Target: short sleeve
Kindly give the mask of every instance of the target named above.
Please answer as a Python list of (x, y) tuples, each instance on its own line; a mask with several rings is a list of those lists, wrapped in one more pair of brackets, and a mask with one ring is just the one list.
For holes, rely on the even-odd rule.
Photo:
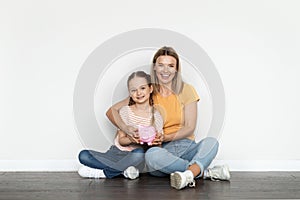
[(185, 83), (183, 87), (183, 89), (181, 93), (179, 95), (180, 101), (181, 101), (183, 105), (186, 105), (193, 102), (201, 100), (200, 99), (200, 98), (193, 86)]

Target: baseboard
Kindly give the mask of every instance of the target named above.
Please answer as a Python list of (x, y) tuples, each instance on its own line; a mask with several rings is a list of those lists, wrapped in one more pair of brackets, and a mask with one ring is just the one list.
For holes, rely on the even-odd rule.
[(0, 160), (0, 171), (10, 172), (17, 171), (77, 171), (80, 165), (80, 163), (76, 160)]
[(226, 164), (230, 167), (230, 171), (300, 171), (300, 160), (214, 160), (211, 165)]
[[(80, 166), (79, 160), (0, 160), (0, 171), (3, 172), (31, 171), (50, 171), (48, 172), (57, 171), (77, 171)], [(300, 160), (215, 160), (210, 166), (216, 165), (227, 164), (231, 171), (300, 171)]]

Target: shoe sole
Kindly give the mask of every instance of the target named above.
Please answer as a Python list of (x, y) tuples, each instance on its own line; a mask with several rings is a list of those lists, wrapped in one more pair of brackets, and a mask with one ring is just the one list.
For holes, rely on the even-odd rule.
[(139, 176), (139, 170), (134, 167), (130, 167), (126, 170), (128, 170), (127, 173), (128, 178), (133, 180), (134, 179), (138, 178)]
[(181, 176), (177, 173), (172, 173), (170, 176), (171, 187), (172, 187), (179, 190), (180, 188), (181, 190), (183, 186), (182, 185), (182, 180)]

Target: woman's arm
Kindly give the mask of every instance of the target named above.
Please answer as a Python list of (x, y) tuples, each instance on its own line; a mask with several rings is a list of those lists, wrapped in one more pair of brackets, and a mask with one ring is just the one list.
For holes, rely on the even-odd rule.
[(180, 130), (175, 133), (171, 134), (165, 134), (164, 137), (164, 142), (168, 142), (169, 141), (182, 139), (192, 135), (194, 132), (196, 126), (197, 118), (197, 102), (199, 101), (195, 101), (186, 105), (185, 104), (184, 115), (184, 125)]
[(136, 136), (137, 134), (137, 129), (131, 126), (127, 126), (123, 121), (120, 116), (119, 111), (121, 108), (122, 107), (128, 105), (129, 101), (129, 98), (127, 98), (115, 104), (111, 107), (110, 107), (106, 113), (106, 115), (111, 122), (117, 127), (126, 133), (130, 135), (132, 135)]
[(108, 118), (116, 127), (120, 128), (122, 127), (118, 124), (121, 124), (122, 126), (122, 122), (125, 126), (125, 124), (121, 118), (119, 112), (119, 111), (121, 108), (122, 107), (128, 105), (129, 99), (130, 98), (127, 98), (117, 103), (112, 106), (107, 110), (106, 115)]

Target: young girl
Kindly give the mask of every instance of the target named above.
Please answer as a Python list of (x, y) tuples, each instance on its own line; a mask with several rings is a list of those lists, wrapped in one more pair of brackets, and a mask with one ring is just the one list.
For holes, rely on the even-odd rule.
[[(139, 176), (139, 171), (143, 170), (144, 166), (144, 151), (143, 146), (139, 145), (140, 141), (138, 136), (131, 136), (118, 130), (115, 139), (115, 144), (111, 146), (109, 150), (105, 153), (89, 150), (84, 150), (79, 153), (79, 162), (85, 166), (80, 168), (78, 172), (80, 176), (90, 178), (112, 178), (123, 174), (125, 178), (134, 179)], [(142, 71), (137, 71), (130, 75), (127, 81), (127, 85), (130, 97), (128, 106), (123, 106), (120, 110), (120, 116), (127, 126), (128, 125), (137, 128), (140, 126), (154, 126), (157, 132), (156, 137), (160, 137), (162, 133), (163, 121), (161, 115), (153, 106), (153, 101), (152, 96), (153, 88), (151, 84), (151, 76)], [(155, 141), (152, 145), (156, 145)]]

